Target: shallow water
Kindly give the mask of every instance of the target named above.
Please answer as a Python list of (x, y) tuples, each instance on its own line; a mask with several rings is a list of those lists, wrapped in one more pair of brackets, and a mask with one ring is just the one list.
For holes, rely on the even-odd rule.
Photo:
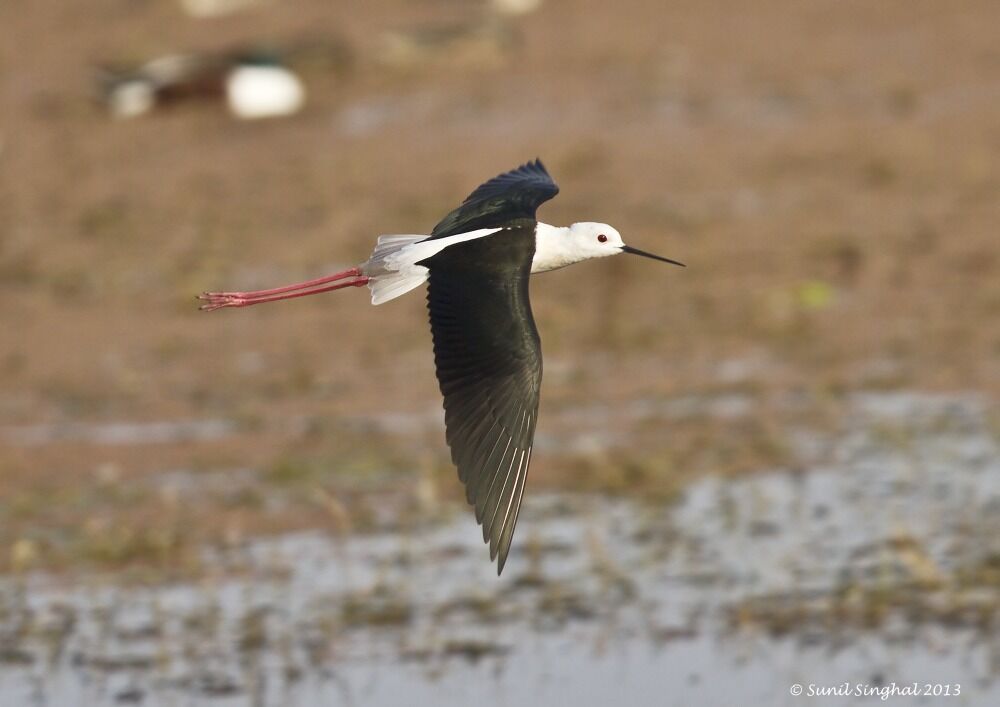
[[(526, 503), (517, 543), (504, 576), (498, 580), (472, 521), (464, 512), (421, 528), (343, 538), (313, 532), (258, 540), (237, 549), (205, 551), (218, 576), (196, 585), (125, 589), (106, 579), (72, 587), (40, 574), (0, 583), (0, 705), (259, 705), (534, 704), (538, 703), (700, 705), (873, 704), (879, 697), (792, 698), (791, 685), (817, 686), (958, 683), (962, 693), (947, 704), (1000, 704), (1000, 568), (1000, 480), (1000, 449), (987, 402), (975, 397), (866, 394), (853, 397), (850, 414), (836, 434), (795, 433), (799, 467), (733, 479), (707, 478), (692, 484), (674, 505), (657, 505), (589, 496), (535, 495)], [(943, 697), (895, 697), (909, 704), (939, 704)]]

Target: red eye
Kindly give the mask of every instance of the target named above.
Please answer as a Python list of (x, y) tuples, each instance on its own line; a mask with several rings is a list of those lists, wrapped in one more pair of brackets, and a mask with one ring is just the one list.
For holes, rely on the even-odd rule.
[(608, 239), (606, 235), (602, 234), (601, 234), (597, 236), (597, 240), (602, 243), (606, 243)]

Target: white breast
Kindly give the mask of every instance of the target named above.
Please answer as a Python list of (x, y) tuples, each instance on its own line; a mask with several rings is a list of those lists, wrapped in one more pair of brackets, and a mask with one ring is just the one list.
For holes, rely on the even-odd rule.
[(549, 271), (572, 264), (580, 260), (578, 254), (572, 250), (568, 227), (557, 227), (539, 222), (536, 227), (536, 233), (535, 252), (532, 263), (531, 274)]

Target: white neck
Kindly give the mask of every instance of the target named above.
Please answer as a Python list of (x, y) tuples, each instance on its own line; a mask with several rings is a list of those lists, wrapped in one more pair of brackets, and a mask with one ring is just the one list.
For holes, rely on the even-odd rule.
[(577, 262), (581, 259), (578, 253), (573, 252), (568, 234), (569, 227), (558, 227), (538, 222), (536, 228), (536, 236), (535, 251), (532, 263), (531, 274), (557, 269)]

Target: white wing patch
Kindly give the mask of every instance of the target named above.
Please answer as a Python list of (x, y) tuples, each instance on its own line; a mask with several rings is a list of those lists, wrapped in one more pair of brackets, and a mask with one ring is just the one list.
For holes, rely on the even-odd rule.
[(429, 240), (427, 235), (380, 235), (376, 246), (368, 261), (360, 266), (362, 271), (369, 279), (368, 285), (372, 293), (372, 305), (378, 305), (402, 295), (424, 283), (428, 276), (428, 269), (416, 263), (432, 256), (449, 246), (495, 233), (501, 228), (492, 228), (473, 231), (444, 238)]

